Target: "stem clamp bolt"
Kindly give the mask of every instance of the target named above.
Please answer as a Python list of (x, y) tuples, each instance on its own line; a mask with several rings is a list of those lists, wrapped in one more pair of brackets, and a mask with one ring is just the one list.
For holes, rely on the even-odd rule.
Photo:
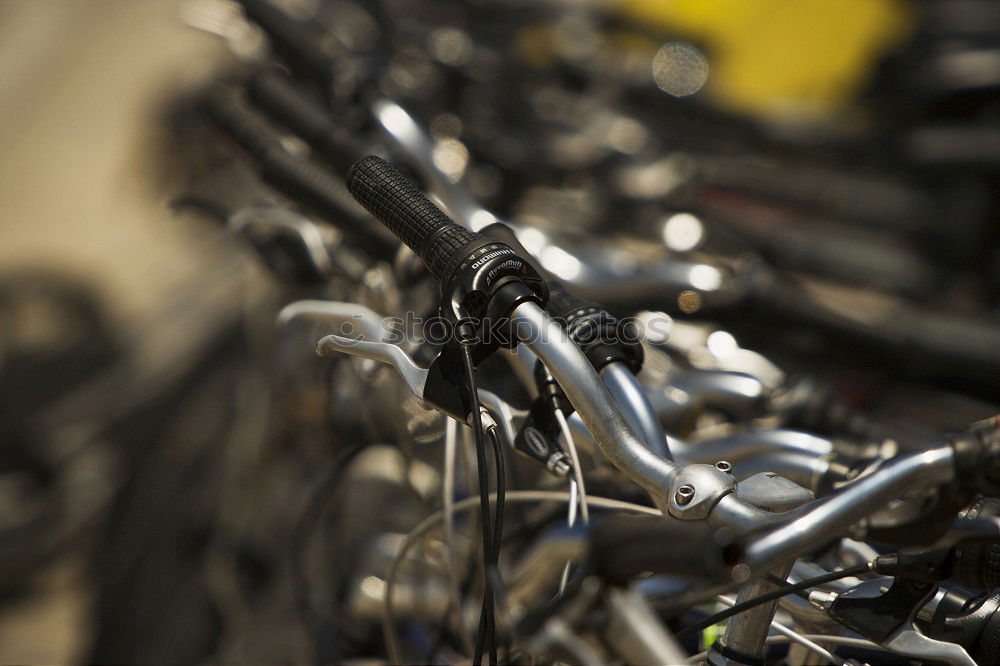
[(692, 500), (695, 494), (695, 488), (689, 484), (684, 484), (679, 487), (676, 492), (674, 498), (676, 503), (681, 506), (686, 505)]
[(732, 469), (732, 465), (728, 461), (720, 460), (715, 465), (716, 469), (722, 472), (727, 473), (731, 473)]

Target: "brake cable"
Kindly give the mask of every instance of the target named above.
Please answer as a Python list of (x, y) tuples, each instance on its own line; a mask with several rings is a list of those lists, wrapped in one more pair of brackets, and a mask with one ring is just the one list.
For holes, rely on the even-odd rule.
[[(496, 665), (495, 624), (493, 592), (490, 576), (490, 568), (496, 565), (496, 549), (499, 539), (493, 532), (496, 521), (491, 520), (489, 497), (488, 463), (486, 457), (486, 438), (482, 421), (482, 414), (478, 405), (478, 390), (472, 357), (470, 337), (461, 342), (462, 359), (465, 370), (470, 399), (474, 406), (471, 418), (475, 435), (482, 529), (484, 586), (484, 592), (475, 647), (474, 664), (480, 664), (485, 650), (489, 650), (489, 662), (491, 666)], [(498, 501), (499, 499), (499, 469), (498, 471)]]
[(872, 571), (874, 562), (857, 565), (804, 580), (781, 587), (734, 605), (724, 610), (706, 617), (675, 632), (677, 638), (705, 629), (726, 619), (755, 607), (799, 591), (836, 580)]

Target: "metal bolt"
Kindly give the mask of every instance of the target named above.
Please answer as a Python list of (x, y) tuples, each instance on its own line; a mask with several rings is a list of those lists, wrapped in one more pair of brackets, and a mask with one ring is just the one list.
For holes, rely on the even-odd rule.
[(695, 488), (689, 484), (683, 484), (677, 490), (675, 496), (675, 502), (679, 505), (686, 505), (691, 501), (695, 494)]
[(818, 591), (811, 591), (808, 596), (808, 601), (810, 605), (819, 610), (825, 612), (829, 610), (838, 597), (837, 593)]
[(715, 467), (720, 471), (726, 473), (731, 473), (732, 469), (732, 465), (728, 461), (723, 460), (716, 462)]

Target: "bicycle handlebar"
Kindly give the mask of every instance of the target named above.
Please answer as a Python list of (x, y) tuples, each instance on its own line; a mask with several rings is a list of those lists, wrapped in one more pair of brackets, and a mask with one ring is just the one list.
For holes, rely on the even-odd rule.
[[(424, 261), (428, 269), (439, 283), (447, 283), (457, 267), (456, 257), (463, 258), (489, 242), (482, 235), (457, 225), (436, 206), (408, 179), (384, 160), (375, 156), (367, 156), (354, 164), (347, 176), (348, 190), (373, 216), (377, 218)], [(508, 254), (515, 253), (504, 245)]]
[(622, 415), (611, 395), (580, 348), (568, 338), (562, 328), (543, 310), (534, 303), (525, 303), (518, 306), (511, 315), (513, 327), (520, 341), (539, 357), (562, 388), (592, 435), (602, 453), (618, 468), (657, 499), (669, 496), (673, 482), (680, 470), (674, 462), (660, 457), (649, 451)]
[[(459, 226), (428, 199), (415, 184), (381, 158), (367, 155), (352, 167), (347, 178), (348, 190), (357, 200), (421, 258), (441, 288), (444, 310), (458, 319), (491, 315), (504, 320), (518, 304), (527, 301), (546, 304), (548, 296), (545, 282), (529, 261), (505, 244)], [(505, 296), (497, 299), (502, 290)]]
[(257, 160), (262, 178), (266, 183), (292, 198), (305, 203), (335, 224), (349, 237), (371, 254), (382, 257), (391, 255), (395, 248), (392, 237), (377, 225), (373, 225), (351, 198), (340, 181), (308, 160), (288, 152), (281, 142), (280, 134), (271, 127), (264, 118), (247, 106), (238, 91), (227, 86), (214, 88), (205, 100), (206, 109), (212, 121)]
[[(604, 455), (627, 476), (650, 493), (661, 507), (669, 500), (681, 467), (650, 452), (621, 412), (584, 352), (536, 302), (526, 301), (510, 309), (510, 318), (516, 337), (541, 359), (565, 392)], [(955, 453), (951, 445), (891, 462), (876, 475), (859, 480), (831, 498), (783, 515), (771, 514), (761, 521), (762, 511), (729, 493), (712, 507), (710, 521), (742, 529), (760, 529), (763, 525), (791, 521), (764, 535), (747, 549), (746, 564), (758, 571), (802, 553), (871, 512), (872, 508), (894, 497), (915, 481), (935, 483), (954, 477)], [(359, 201), (423, 259), (442, 287), (455, 281), (457, 276), (497, 257), (537, 276), (530, 263), (507, 245), (456, 225), (405, 177), (380, 158), (369, 156), (354, 165), (348, 178), (348, 188)]]
[(777, 563), (803, 554), (826, 539), (834, 537), (881, 505), (904, 494), (907, 489), (944, 483), (955, 477), (955, 452), (952, 446), (943, 446), (922, 452), (893, 459), (871, 476), (860, 479), (815, 505), (804, 514), (756, 539), (747, 549), (745, 563), (755, 570), (763, 570)]
[(322, 33), (315, 23), (295, 20), (269, 0), (238, 0), (247, 17), (262, 28), (275, 48), (292, 68), (326, 85), (332, 83), (336, 70), (336, 63), (323, 48)]
[(731, 530), (714, 528), (706, 523), (688, 523), (671, 519), (665, 520), (648, 516), (616, 516), (614, 520), (598, 521), (592, 529), (591, 557), (597, 573), (606, 580), (615, 584), (627, 585), (645, 571), (724, 582), (730, 580), (729, 569), (741, 560), (743, 545), (736, 541)]

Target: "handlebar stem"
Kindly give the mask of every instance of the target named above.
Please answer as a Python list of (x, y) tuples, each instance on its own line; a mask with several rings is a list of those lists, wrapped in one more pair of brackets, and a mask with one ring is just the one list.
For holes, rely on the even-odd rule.
[[(720, 642), (724, 648), (738, 655), (745, 655), (757, 660), (764, 656), (765, 641), (770, 629), (780, 599), (774, 600), (747, 610), (732, 617), (728, 622), (725, 633)], [(772, 591), (778, 586), (766, 577), (755, 577), (742, 585), (737, 594), (736, 603), (741, 603)], [(771, 572), (775, 576), (782, 580), (786, 578), (792, 567), (790, 562)], [(717, 646), (713, 646), (713, 650), (718, 650)], [(710, 658), (707, 663), (713, 663)], [(730, 664), (735, 660), (729, 660)]]

